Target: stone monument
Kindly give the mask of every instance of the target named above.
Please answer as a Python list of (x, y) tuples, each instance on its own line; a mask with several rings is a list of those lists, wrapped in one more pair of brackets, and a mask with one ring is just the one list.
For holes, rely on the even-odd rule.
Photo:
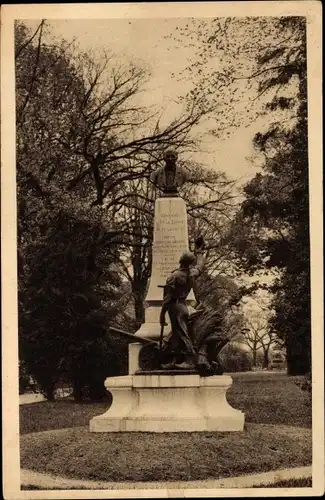
[[(190, 306), (195, 299), (193, 292), (194, 281), (204, 267), (204, 241), (202, 237), (196, 241), (194, 253), (189, 252), (186, 204), (177, 191), (190, 177), (190, 173), (176, 164), (177, 152), (169, 148), (164, 155), (166, 166), (153, 172), (151, 180), (162, 192), (155, 202), (152, 266), (152, 273), (146, 300), (146, 321), (135, 335), (119, 331), (133, 342), (129, 345), (129, 376), (106, 378), (105, 387), (112, 393), (112, 405), (105, 414), (93, 418), (90, 422), (90, 432), (184, 432), (207, 431), (243, 431), (244, 414), (230, 406), (226, 399), (226, 393), (232, 382), (232, 378), (223, 374), (222, 367), (217, 354), (229, 340), (221, 332), (218, 312), (209, 310), (200, 303), (195, 310)], [(169, 320), (170, 326), (165, 322)]]

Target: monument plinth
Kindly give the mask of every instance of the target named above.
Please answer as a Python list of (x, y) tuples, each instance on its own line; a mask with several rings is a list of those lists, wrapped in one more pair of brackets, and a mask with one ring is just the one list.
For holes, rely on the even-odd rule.
[(226, 399), (226, 393), (232, 382), (232, 378), (226, 375), (203, 378), (196, 374), (161, 374), (142, 374), (107, 378), (104, 385), (113, 394), (112, 407), (104, 414), (93, 418), (90, 422), (90, 432), (153, 432), (157, 433), (168, 432), (242, 431), (244, 427), (244, 413), (231, 407)]

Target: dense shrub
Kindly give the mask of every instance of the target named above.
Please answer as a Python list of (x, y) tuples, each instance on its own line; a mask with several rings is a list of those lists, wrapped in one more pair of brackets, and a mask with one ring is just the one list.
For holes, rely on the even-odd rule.
[(295, 382), (296, 385), (301, 388), (301, 390), (307, 393), (309, 397), (305, 400), (307, 405), (311, 405), (312, 401), (312, 379), (311, 372), (310, 372), (305, 375), (303, 379), (297, 380)]
[(235, 344), (228, 344), (221, 352), (220, 356), (225, 372), (240, 372), (251, 371), (253, 366), (252, 359), (249, 353), (241, 348)]

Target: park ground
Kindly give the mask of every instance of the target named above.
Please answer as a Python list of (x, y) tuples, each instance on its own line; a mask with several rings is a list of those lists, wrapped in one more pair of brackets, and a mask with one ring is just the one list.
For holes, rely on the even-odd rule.
[(267, 373), (248, 372), (233, 375), (233, 385), (227, 394), (228, 401), (233, 407), (245, 412), (245, 428), (243, 433), (220, 432), (154, 434), (114, 433), (95, 434), (89, 432), (89, 421), (93, 416), (103, 414), (107, 409), (107, 403), (77, 403), (68, 399), (54, 401), (20, 405), (21, 463), (22, 468), (69, 478), (105, 481), (184, 481), (225, 478), (295, 467), (310, 466), (312, 458), (311, 407), (308, 395), (295, 384), (299, 377), (290, 377), (281, 372)]

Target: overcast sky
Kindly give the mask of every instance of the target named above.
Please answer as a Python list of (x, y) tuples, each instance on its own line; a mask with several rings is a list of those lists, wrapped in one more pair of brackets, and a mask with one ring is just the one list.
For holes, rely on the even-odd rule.
[[(175, 99), (191, 88), (191, 81), (180, 81), (171, 75), (179, 74), (184, 70), (193, 54), (193, 48), (175, 41), (169, 35), (177, 33), (176, 28), (186, 24), (188, 20), (183, 18), (159, 19), (114, 19), (92, 20), (49, 20), (48, 24), (54, 37), (70, 41), (74, 38), (82, 51), (91, 49), (99, 53), (103, 49), (110, 50), (117, 54), (122, 61), (137, 61), (151, 69), (151, 77), (146, 87), (146, 92), (142, 94), (146, 105), (151, 104), (164, 108), (164, 119), (168, 121), (177, 115), (181, 108), (174, 103)], [(199, 131), (204, 133), (204, 140), (202, 144), (202, 154), (193, 153), (189, 156), (219, 171), (224, 171), (232, 178), (247, 180), (256, 174), (257, 168), (247, 159), (253, 154), (252, 143), (253, 134), (259, 129), (259, 123), (247, 128), (243, 127), (238, 128), (228, 139), (217, 139), (206, 133), (206, 124), (202, 124)], [(27, 26), (34, 28), (39, 24), (39, 20), (31, 21), (24, 21)], [(245, 103), (240, 107), (244, 108)]]

